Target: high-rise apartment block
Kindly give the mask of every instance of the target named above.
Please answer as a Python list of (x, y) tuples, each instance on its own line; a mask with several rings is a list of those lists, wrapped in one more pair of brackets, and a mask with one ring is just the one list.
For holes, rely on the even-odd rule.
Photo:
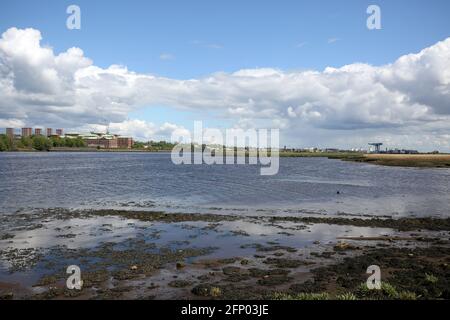
[(11, 138), (14, 138), (14, 128), (6, 128), (6, 135)]
[(32, 128), (22, 128), (22, 137), (28, 137), (32, 135)]

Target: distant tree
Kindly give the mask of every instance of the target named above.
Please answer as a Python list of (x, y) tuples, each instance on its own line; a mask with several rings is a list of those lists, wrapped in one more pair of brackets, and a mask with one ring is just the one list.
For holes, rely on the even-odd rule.
[(50, 140), (45, 137), (41, 136), (34, 136), (32, 140), (34, 140), (33, 141), (32, 145), (35, 150), (42, 151), (46, 151), (50, 150), (51, 146), (52, 146)]
[(63, 146), (64, 143), (62, 138), (58, 137), (53, 137), (49, 138), (49, 139), (52, 145), (52, 147), (59, 147)]
[(19, 148), (32, 148), (33, 142), (32, 138), (30, 137), (22, 137), (19, 142), (18, 145)]
[(0, 151), (9, 151), (14, 149), (15, 148), (14, 139), (4, 134), (1, 134), (0, 137)]
[(48, 140), (50, 141), (52, 147), (69, 147), (67, 148), (76, 147), (80, 148), (82, 147), (86, 147), (86, 144), (84, 140), (80, 138), (66, 138), (56, 137), (52, 137)]
[(80, 138), (77, 138), (75, 141), (75, 146), (80, 148), (85, 147), (86, 147), (86, 144), (84, 140)]
[(74, 142), (73, 139), (67, 138), (66, 137), (64, 145), (65, 147), (69, 147), (69, 148), (74, 146)]
[(7, 145), (6, 145), (4, 136), (2, 136), (4, 135), (0, 136), (0, 152), (5, 151), (7, 151), (8, 150)]
[(169, 142), (163, 141), (156, 142), (152, 141), (151, 141), (149, 145), (149, 148), (152, 150), (172, 150), (174, 146), (174, 144)]
[(134, 143), (132, 148), (135, 149), (144, 149), (144, 148), (146, 144), (142, 142), (137, 141)]

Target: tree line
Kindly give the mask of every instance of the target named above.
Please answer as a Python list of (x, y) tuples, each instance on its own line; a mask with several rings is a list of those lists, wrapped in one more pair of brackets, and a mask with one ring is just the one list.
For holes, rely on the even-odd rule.
[(80, 138), (69, 138), (53, 137), (37, 136), (35, 135), (27, 137), (23, 137), (19, 139), (15, 139), (8, 136), (4, 134), (0, 134), (0, 151), (15, 151), (23, 149), (31, 150), (44, 151), (48, 151), (52, 148), (59, 147), (77, 148), (86, 147), (86, 143)]
[(143, 142), (139, 141), (135, 141), (133, 147), (133, 149), (145, 149), (149, 151), (165, 151), (172, 150), (175, 145), (175, 144), (165, 141), (161, 141), (157, 142), (155, 141)]

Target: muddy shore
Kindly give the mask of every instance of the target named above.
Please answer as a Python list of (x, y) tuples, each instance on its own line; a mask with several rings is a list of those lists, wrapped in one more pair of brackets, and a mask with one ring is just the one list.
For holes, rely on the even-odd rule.
[[(450, 299), (450, 219), (418, 218), (381, 218), (353, 217), (246, 216), (115, 210), (67, 210), (58, 208), (14, 213), (5, 216), (0, 231), (0, 298), (5, 299)], [(372, 291), (363, 286), (367, 278), (366, 269), (371, 265), (381, 266), (383, 289)], [(82, 271), (83, 290), (70, 290), (65, 287), (68, 265), (78, 265)]]

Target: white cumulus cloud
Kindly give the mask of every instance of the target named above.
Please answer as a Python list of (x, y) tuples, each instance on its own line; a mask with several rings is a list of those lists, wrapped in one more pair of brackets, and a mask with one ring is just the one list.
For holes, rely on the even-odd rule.
[(130, 112), (139, 108), (150, 108), (154, 106), (167, 106), (185, 110), (212, 111), (219, 117), (235, 120), (236, 125), (255, 126), (280, 126), (287, 141), (300, 144), (329, 141), (329, 143), (360, 143), (360, 139), (378, 138), (419, 147), (448, 146), (450, 111), (450, 37), (419, 52), (400, 57), (391, 64), (380, 66), (357, 63), (337, 68), (329, 67), (322, 71), (285, 71), (273, 68), (242, 69), (232, 73), (217, 72), (203, 78), (183, 80), (161, 77), (150, 74), (142, 74), (128, 70), (126, 66), (113, 65), (107, 68), (99, 68), (78, 48), (71, 48), (61, 53), (55, 53), (53, 49), (42, 45), (42, 35), (38, 30), (11, 28), (4, 32), (0, 40), (0, 125), (44, 125), (73, 128), (110, 124), (111, 129), (145, 138), (165, 131), (186, 130), (171, 123), (158, 128), (153, 124), (138, 120), (127, 120)]

